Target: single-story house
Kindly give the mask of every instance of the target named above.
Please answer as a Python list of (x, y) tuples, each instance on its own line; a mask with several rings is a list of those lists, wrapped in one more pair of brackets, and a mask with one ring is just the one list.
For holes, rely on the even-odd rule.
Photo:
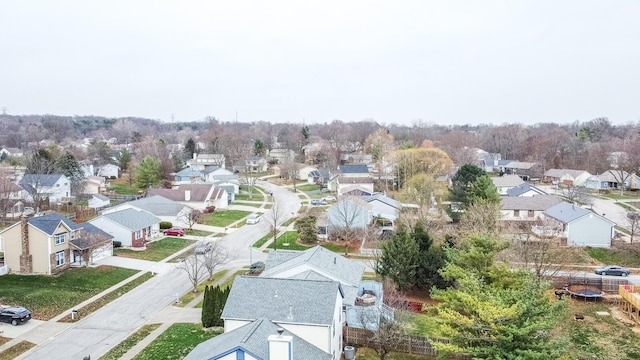
[(132, 209), (140, 211), (145, 211), (160, 218), (163, 221), (171, 222), (173, 224), (183, 222), (182, 217), (189, 212), (191, 208), (179, 202), (171, 200), (159, 195), (155, 195), (123, 203), (109, 208), (102, 211), (102, 214), (114, 212), (126, 209)]
[(521, 185), (525, 183), (520, 176), (516, 175), (505, 175), (497, 177), (491, 177), (492, 182), (496, 187), (500, 195), (507, 195), (509, 190), (513, 188)]
[(218, 188), (213, 184), (209, 183), (210, 184), (183, 184), (173, 189), (149, 189), (146, 196), (151, 196), (158, 195), (171, 200), (179, 202), (194, 209), (203, 210), (208, 207), (213, 206), (219, 209), (222, 209), (227, 207), (229, 203), (228, 198), (228, 194), (224, 189)]
[(131, 247), (138, 248), (143, 247), (154, 237), (159, 235), (159, 225), (161, 219), (145, 211), (129, 208), (109, 213), (105, 213), (100, 216), (89, 221), (93, 225), (112, 236), (114, 241), (119, 241), (123, 247)]
[(203, 181), (204, 177), (203, 176), (202, 171), (197, 168), (188, 167), (176, 173), (174, 177), (174, 182), (179, 184), (180, 183), (192, 183), (196, 182)]
[(337, 229), (363, 229), (369, 226), (373, 219), (373, 212), (372, 205), (364, 201), (360, 197), (354, 196), (341, 196), (338, 201), (327, 209), (328, 234)]
[(592, 176), (589, 172), (583, 170), (561, 169), (549, 169), (544, 173), (543, 178), (543, 182), (550, 182), (555, 185), (563, 184), (566, 185), (571, 185), (579, 187), (584, 187), (588, 178)]
[(533, 221), (542, 220), (544, 217), (544, 211), (551, 207), (560, 203), (562, 199), (554, 195), (538, 195), (534, 196), (510, 196), (501, 198), (501, 206), (502, 220), (509, 221)]
[(548, 195), (545, 191), (537, 187), (525, 182), (525, 183), (507, 190), (507, 196), (512, 197), (528, 197), (540, 195)]
[(606, 218), (579, 206), (565, 202), (560, 203), (545, 210), (544, 214), (548, 219), (552, 220), (552, 225), (548, 225), (544, 229), (540, 229), (547, 235), (556, 235), (566, 239), (566, 245), (570, 246), (587, 247), (598, 247), (609, 248), (614, 234), (615, 223)]
[(374, 192), (374, 179), (370, 177), (354, 177), (338, 176), (336, 184), (336, 189), (338, 196), (346, 193), (350, 190), (355, 186), (371, 194)]
[(634, 173), (630, 173), (620, 170), (609, 170), (601, 174), (589, 177), (586, 182), (586, 188), (597, 190), (603, 190), (620, 189), (620, 185), (623, 184), (624, 189), (628, 190), (633, 189), (640, 189), (640, 178)]
[(116, 165), (112, 164), (106, 164), (97, 168), (97, 173), (96, 175), (112, 179), (119, 178), (120, 174), (120, 167)]
[(402, 209), (402, 204), (399, 202), (383, 194), (376, 194), (368, 196), (363, 196), (360, 198), (371, 205), (372, 213), (374, 217), (380, 217), (389, 220), (394, 223)]
[(110, 206), (110, 198), (104, 195), (98, 194), (93, 194), (91, 198), (88, 201), (88, 207), (91, 208), (95, 209), (99, 209)]

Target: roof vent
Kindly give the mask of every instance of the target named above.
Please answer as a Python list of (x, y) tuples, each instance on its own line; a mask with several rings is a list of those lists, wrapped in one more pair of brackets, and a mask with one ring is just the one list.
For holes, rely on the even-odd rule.
[(278, 335), (281, 336), (282, 336), (282, 335), (284, 331), (284, 329), (282, 327), (278, 327), (277, 330)]

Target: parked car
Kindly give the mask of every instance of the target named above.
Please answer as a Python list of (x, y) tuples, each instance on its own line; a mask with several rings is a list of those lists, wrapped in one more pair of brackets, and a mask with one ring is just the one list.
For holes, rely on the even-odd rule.
[(24, 307), (16, 306), (12, 306), (10, 307), (5, 307), (0, 310), (0, 321), (10, 323), (15, 326), (26, 322), (31, 319), (31, 312)]
[(261, 261), (259, 261), (250, 265), (248, 273), (251, 274), (255, 275), (260, 273), (264, 270), (265, 266), (265, 263)]
[(595, 274), (600, 275), (615, 275), (622, 276), (624, 277), (629, 275), (630, 274), (630, 270), (629, 268), (625, 268), (617, 265), (609, 265), (607, 266), (595, 269)]
[(204, 254), (212, 250), (212, 245), (210, 242), (206, 241), (202, 241), (195, 245), (194, 252), (197, 254)]
[(327, 204), (326, 200), (322, 199), (312, 199), (311, 202), (312, 205), (325, 205)]
[(326, 196), (322, 199), (325, 200), (327, 202), (331, 201), (335, 201), (337, 200), (335, 196)]
[(260, 220), (260, 215), (258, 214), (252, 214), (248, 216), (246, 220), (246, 224), (257, 224)]
[(164, 235), (169, 236), (184, 236), (185, 234), (185, 229), (180, 227), (172, 227), (172, 228), (164, 230)]

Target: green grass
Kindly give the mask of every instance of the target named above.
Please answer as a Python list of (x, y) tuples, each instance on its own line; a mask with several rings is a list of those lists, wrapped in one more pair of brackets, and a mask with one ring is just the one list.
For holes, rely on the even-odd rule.
[(26, 341), (22, 341), (17, 344), (12, 346), (4, 351), (0, 352), (0, 360), (11, 360), (16, 358), (20, 355), (32, 348), (36, 346), (36, 344)]
[(214, 274), (212, 280), (208, 279), (198, 284), (197, 288), (198, 292), (194, 294), (191, 288), (184, 294), (180, 298), (180, 303), (175, 305), (176, 306), (183, 307), (190, 303), (195, 298), (203, 293), (206, 286), (213, 285), (223, 277), (224, 277), (229, 270), (223, 270)]
[[(233, 283), (236, 276), (238, 276), (246, 274), (249, 268), (247, 267), (246, 267), (242, 269), (235, 272), (232, 276), (228, 277), (225, 281), (218, 285), (222, 288), (222, 289), (230, 287)], [(204, 299), (202, 299), (193, 307), (197, 308), (202, 308)]]
[(624, 193), (621, 197), (619, 190), (612, 190), (611, 192), (602, 195), (603, 197), (616, 200), (633, 200), (638, 199), (638, 195), (636, 192), (624, 191)]
[(31, 310), (34, 318), (41, 320), (48, 320), (57, 315), (122, 281), (138, 272), (137, 270), (104, 266), (94, 268), (83, 268), (71, 269), (57, 276), (31, 275), (26, 276), (11, 274), (0, 277), (0, 285), (2, 301), (6, 305), (13, 304), (23, 306)]
[(214, 233), (211, 232), (202, 230), (192, 229), (190, 230), (186, 229), (186, 233), (187, 235), (200, 236), (205, 236), (205, 237), (210, 235)]
[(259, 248), (269, 241), (273, 239), (273, 232), (270, 232), (254, 243), (252, 246), (256, 248)]
[(280, 225), (283, 227), (284, 227), (288, 226), (297, 220), (296, 219), (295, 217), (289, 219)]
[(154, 360), (158, 359), (171, 360), (183, 359), (188, 353), (192, 351), (195, 346), (207, 340), (220, 334), (220, 331), (212, 331), (204, 329), (200, 324), (177, 323), (172, 325), (163, 333), (137, 355), (132, 359), (137, 360)]
[(177, 237), (169, 237), (147, 244), (147, 249), (143, 251), (138, 251), (120, 248), (114, 249), (114, 253), (118, 256), (153, 261), (159, 261), (171, 256), (172, 255), (195, 242), (195, 241)]
[(147, 324), (142, 327), (137, 331), (124, 340), (120, 343), (114, 347), (104, 355), (99, 358), (101, 360), (117, 360), (121, 358), (121, 357), (138, 343), (148, 336), (152, 332), (158, 328), (162, 324)]
[(343, 254), (345, 253), (345, 245), (343, 245), (335, 243), (322, 243), (321, 246), (331, 251), (336, 253)]
[(131, 186), (127, 183), (122, 183), (110, 182), (111, 186), (110, 185), (110, 190), (114, 191), (116, 194), (125, 195), (136, 195), (140, 194), (141, 191), (134, 182)]
[(585, 249), (589, 256), (605, 264), (614, 264), (622, 266), (631, 267), (640, 267), (640, 257), (636, 254), (627, 250), (621, 250), (601, 248), (590, 248), (588, 247)]
[(440, 331), (440, 322), (437, 316), (427, 314), (407, 313), (409, 325), (407, 330), (410, 335), (425, 337), (436, 338), (442, 338), (442, 335)]
[(67, 314), (65, 317), (59, 320), (61, 322), (75, 322), (87, 316), (100, 309), (112, 301), (115, 300), (153, 277), (153, 275), (149, 272), (147, 272), (139, 277), (108, 293), (84, 306), (77, 309), (77, 318), (73, 320), (71, 314)]
[(296, 188), (297, 190), (305, 192), (308, 192), (320, 190), (322, 188), (318, 185), (312, 184), (305, 184), (301, 185), (297, 185)]
[(235, 205), (249, 206), (258, 208), (262, 206), (262, 203), (257, 203), (241, 201), (238, 201), (234, 202), (234, 204)]
[(252, 213), (251, 212), (239, 210), (223, 210), (219, 211), (215, 211), (214, 213), (206, 214), (201, 221), (203, 224), (212, 226), (223, 227), (227, 227), (231, 224), (242, 219)]
[(261, 201), (259, 202), (264, 201), (264, 196), (263, 194), (258, 187), (254, 186), (253, 191), (253, 195), (251, 199), (249, 197), (248, 191), (248, 187), (245, 185), (241, 185), (240, 188), (241, 193), (235, 195), (235, 199), (238, 200)]
[(632, 206), (625, 204), (627, 203), (616, 202), (615, 204), (621, 207), (627, 211), (635, 211), (635, 210)]
[[(310, 247), (302, 245), (297, 242), (298, 235), (296, 231), (287, 231), (277, 238), (277, 249), (296, 250), (306, 250)], [(272, 242), (267, 248), (274, 248), (274, 244)], [(283, 244), (289, 244), (286, 246)]]

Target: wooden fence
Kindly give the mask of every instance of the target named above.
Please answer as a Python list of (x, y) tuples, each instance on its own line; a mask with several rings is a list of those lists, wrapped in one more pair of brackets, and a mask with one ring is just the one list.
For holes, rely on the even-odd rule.
[[(437, 356), (437, 352), (431, 344), (434, 342), (448, 343), (448, 340), (444, 339), (431, 339), (422, 337), (406, 335), (402, 335), (397, 343), (394, 351), (409, 354), (417, 354), (422, 355)], [(371, 346), (370, 341), (374, 336), (372, 331), (364, 329), (348, 327), (348, 326), (343, 329), (344, 340), (345, 344), (360, 346)]]
[(582, 276), (559, 276), (553, 278), (553, 284), (554, 288), (559, 289), (568, 285), (583, 285), (600, 289), (607, 294), (618, 294), (619, 290), (619, 285), (628, 285), (628, 280), (624, 277), (619, 278), (601, 277), (597, 278)]

